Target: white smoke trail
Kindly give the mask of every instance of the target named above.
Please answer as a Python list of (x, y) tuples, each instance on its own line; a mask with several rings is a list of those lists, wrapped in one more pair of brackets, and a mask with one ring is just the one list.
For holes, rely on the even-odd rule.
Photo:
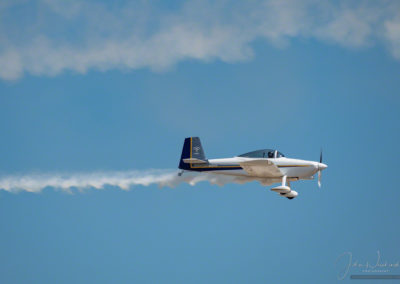
[(70, 193), (74, 189), (81, 191), (89, 188), (102, 189), (108, 186), (120, 188), (124, 190), (128, 190), (135, 186), (147, 186), (156, 184), (160, 187), (174, 187), (181, 183), (186, 183), (193, 185), (201, 181), (208, 181), (213, 184), (223, 185), (230, 182), (237, 182), (234, 177), (229, 177), (217, 175), (201, 173), (186, 173), (179, 177), (176, 170), (148, 170), (146, 171), (125, 171), (103, 172), (62, 174), (58, 173), (30, 174), (6, 176), (0, 176), (0, 190), (4, 190), (10, 192), (17, 192), (24, 191), (38, 193), (47, 188), (52, 188), (65, 191)]

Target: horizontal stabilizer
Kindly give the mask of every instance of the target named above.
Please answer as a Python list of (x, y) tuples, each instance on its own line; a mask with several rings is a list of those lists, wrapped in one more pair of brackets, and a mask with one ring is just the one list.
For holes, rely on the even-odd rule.
[(192, 164), (207, 164), (208, 162), (207, 160), (203, 160), (195, 158), (186, 158), (188, 159), (183, 159), (184, 164), (185, 163)]

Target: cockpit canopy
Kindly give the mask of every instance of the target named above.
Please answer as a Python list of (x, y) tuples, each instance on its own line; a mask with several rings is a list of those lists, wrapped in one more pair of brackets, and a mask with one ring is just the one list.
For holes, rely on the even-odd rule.
[[(269, 149), (261, 149), (263, 150), (258, 150), (254, 151), (239, 155), (238, 157), (257, 158), (274, 158), (275, 152), (277, 150)], [(277, 151), (277, 153), (276, 158), (285, 157), (281, 152)]]

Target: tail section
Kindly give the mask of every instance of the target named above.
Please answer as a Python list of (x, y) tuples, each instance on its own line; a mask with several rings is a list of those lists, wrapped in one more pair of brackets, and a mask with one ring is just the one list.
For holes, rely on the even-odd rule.
[(201, 144), (200, 139), (199, 137), (187, 137), (189, 138), (185, 138), (180, 161), (179, 165), (179, 169), (186, 170), (190, 170), (192, 164), (202, 164), (207, 163), (207, 159), (205, 157), (204, 151)]

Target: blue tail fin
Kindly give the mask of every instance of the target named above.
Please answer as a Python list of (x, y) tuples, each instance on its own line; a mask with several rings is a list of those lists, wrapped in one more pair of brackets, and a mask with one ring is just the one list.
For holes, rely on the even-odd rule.
[(187, 137), (189, 138), (185, 138), (180, 161), (179, 165), (179, 169), (186, 170), (191, 170), (190, 163), (186, 163), (182, 160), (187, 159), (196, 159), (206, 161), (205, 155), (199, 137)]

